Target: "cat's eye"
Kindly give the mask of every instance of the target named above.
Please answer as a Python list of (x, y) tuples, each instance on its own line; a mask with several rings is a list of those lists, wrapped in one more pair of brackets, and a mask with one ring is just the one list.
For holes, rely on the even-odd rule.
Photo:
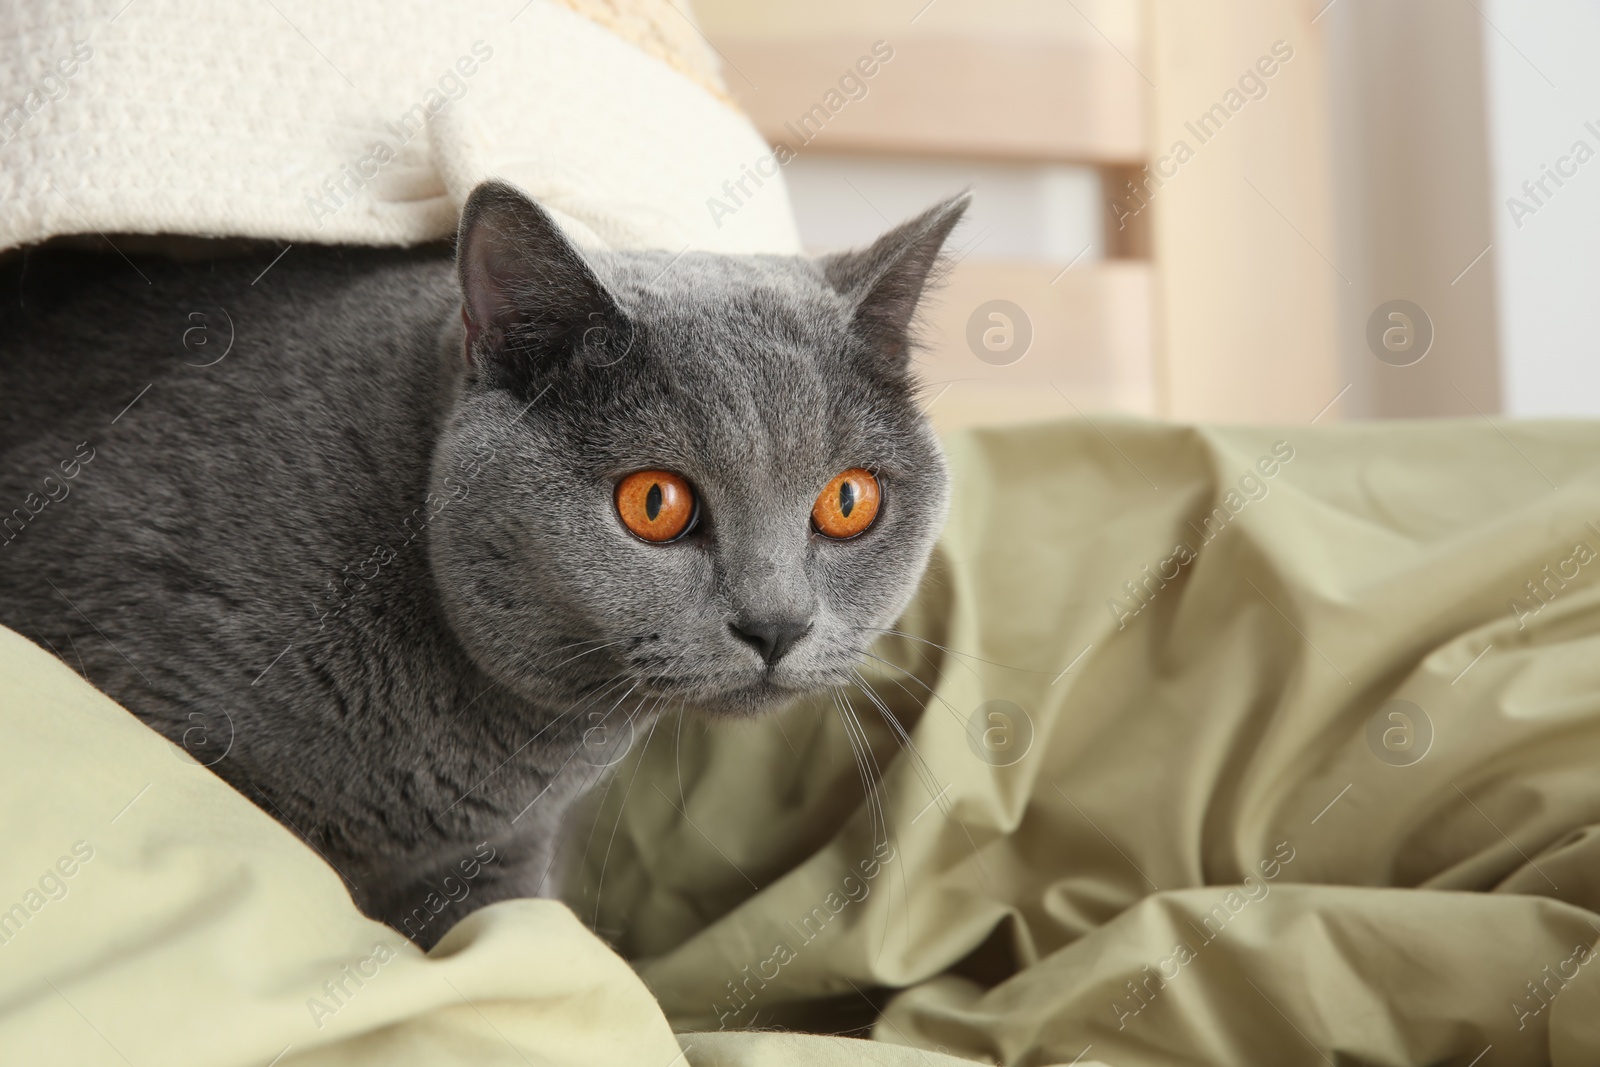
[(817, 498), (812, 511), (812, 521), (817, 531), (827, 537), (841, 540), (854, 537), (866, 531), (876, 519), (881, 504), (881, 489), (876, 476), (863, 468), (853, 468), (842, 472), (832, 479)]
[(694, 491), (685, 478), (674, 473), (658, 470), (644, 470), (628, 475), (618, 483), (615, 494), (615, 504), (619, 517), (631, 532), (645, 541), (660, 543), (671, 541), (687, 533), (694, 523), (697, 509)]

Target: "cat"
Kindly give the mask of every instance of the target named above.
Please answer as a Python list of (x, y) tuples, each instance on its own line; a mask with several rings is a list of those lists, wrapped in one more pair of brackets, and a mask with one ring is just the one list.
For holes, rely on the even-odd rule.
[(194, 262), (42, 250), (19, 261), (0, 324), (0, 621), (36, 641), (300, 836), (339, 873), (358, 907), (428, 948), (464, 914), (501, 898), (552, 894), (551, 861), (567, 809), (666, 710), (746, 717), (845, 682), (870, 640), (908, 604), (947, 513), (947, 474), (937, 440), (914, 398), (914, 316), (968, 199), (944, 201), (862, 249), (819, 258), (579, 249), (533, 198), (491, 181), (466, 202), (455, 244), (405, 250), (294, 246), (263, 271), (263, 255)]

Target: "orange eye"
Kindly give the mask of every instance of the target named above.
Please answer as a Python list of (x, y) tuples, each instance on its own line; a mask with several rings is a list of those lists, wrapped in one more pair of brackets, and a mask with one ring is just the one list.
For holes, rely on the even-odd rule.
[(833, 478), (815, 501), (811, 519), (819, 533), (834, 539), (846, 539), (859, 535), (872, 525), (880, 508), (881, 492), (877, 478), (870, 472), (860, 468), (851, 468)]
[(630, 531), (642, 539), (654, 543), (668, 542), (684, 534), (692, 524), (697, 510), (694, 492), (687, 481), (677, 474), (658, 470), (645, 470), (628, 475), (616, 486), (615, 503), (619, 516)]

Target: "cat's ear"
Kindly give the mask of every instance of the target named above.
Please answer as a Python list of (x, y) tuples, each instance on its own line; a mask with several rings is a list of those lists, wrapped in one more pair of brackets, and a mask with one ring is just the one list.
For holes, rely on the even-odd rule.
[(972, 194), (966, 192), (942, 202), (883, 235), (867, 248), (823, 257), (820, 264), (830, 285), (853, 303), (851, 328), (894, 367), (903, 369), (910, 360), (912, 320), (948, 237), (969, 206)]
[(510, 185), (489, 181), (475, 188), (464, 207), (457, 243), (457, 267), (462, 290), (467, 360), (512, 382), (528, 383), (539, 371), (583, 350), (625, 349), (631, 329), (625, 314), (585, 258), (542, 207)]

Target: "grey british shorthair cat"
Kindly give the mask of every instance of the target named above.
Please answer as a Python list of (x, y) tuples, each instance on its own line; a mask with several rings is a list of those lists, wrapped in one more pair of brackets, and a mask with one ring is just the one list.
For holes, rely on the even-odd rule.
[(467, 911), (502, 898), (547, 893), (554, 846), (566, 810), (633, 734), (678, 705), (744, 716), (844, 682), (870, 640), (907, 606), (944, 518), (948, 483), (936, 439), (914, 401), (910, 367), (912, 314), (966, 198), (943, 203), (860, 251), (823, 258), (578, 251), (543, 209), (510, 186), (479, 187), (464, 211), (453, 270), (449, 251), (296, 247), (255, 283), (264, 256), (190, 264), (40, 251), (13, 265), (0, 351), (0, 622), (30, 636), (300, 835), (336, 868), (362, 910), (429, 946)]

